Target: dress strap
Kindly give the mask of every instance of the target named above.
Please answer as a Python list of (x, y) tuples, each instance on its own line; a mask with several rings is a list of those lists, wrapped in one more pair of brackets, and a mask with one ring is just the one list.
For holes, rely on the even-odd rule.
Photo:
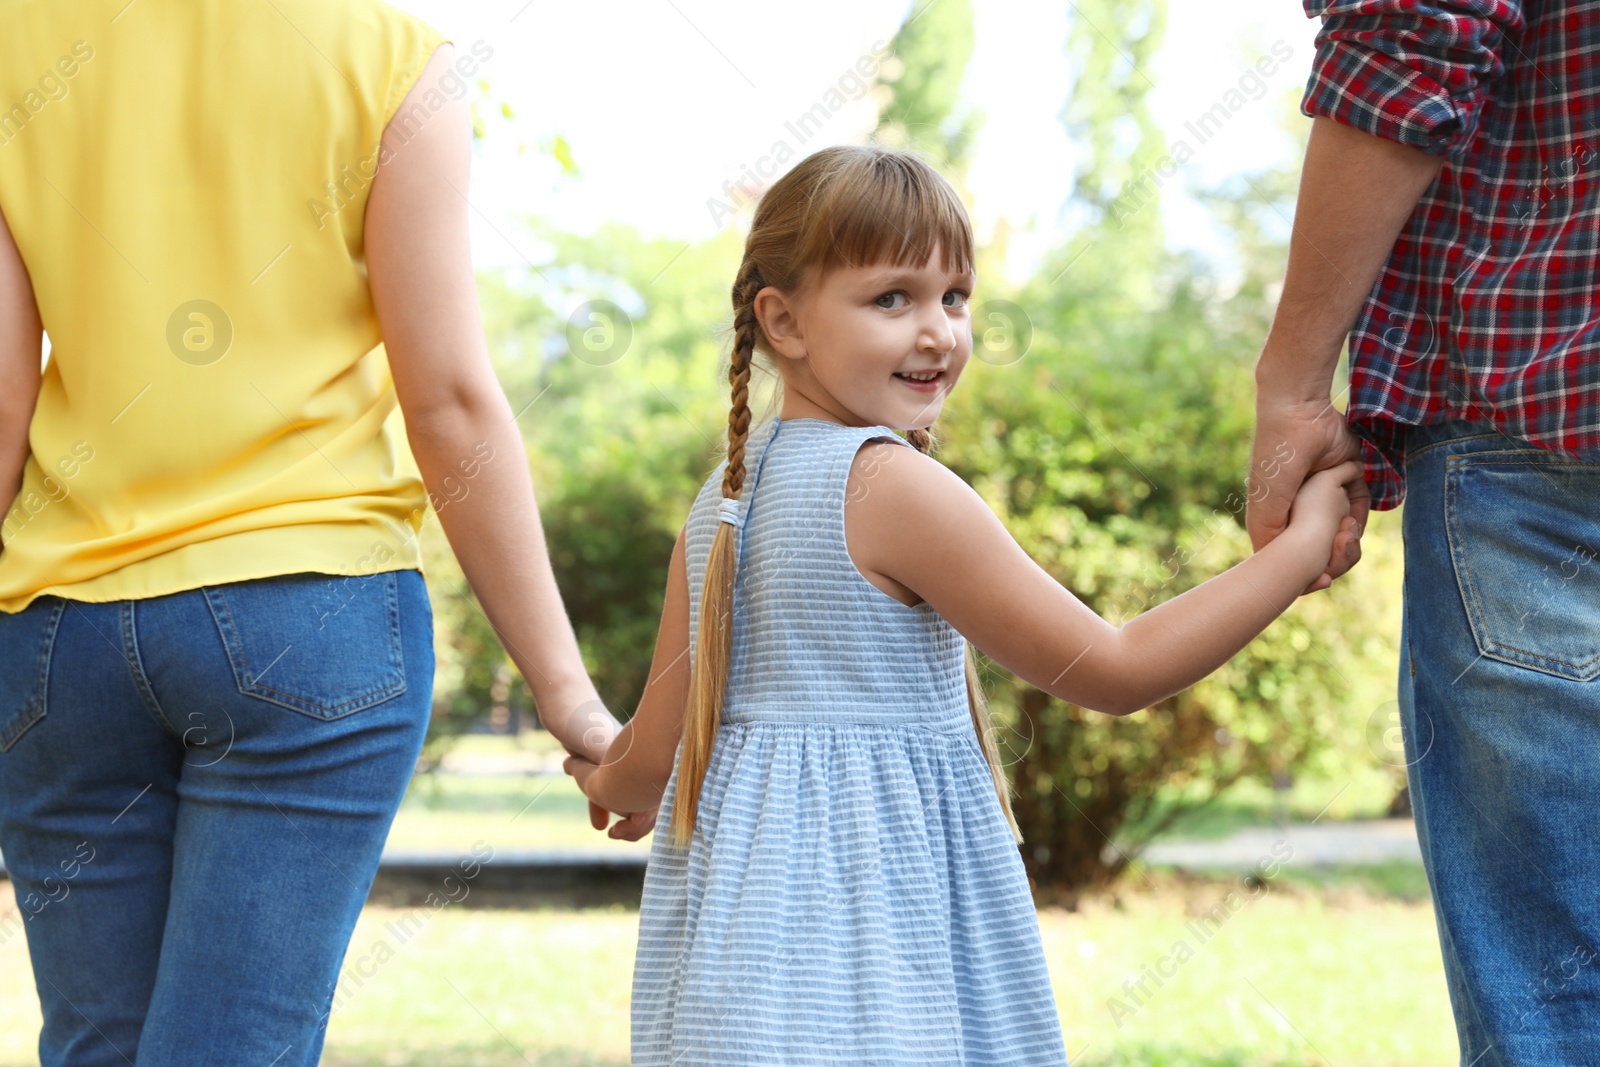
[(747, 476), (738, 501), (731, 501), (721, 498), (719, 519), (730, 510), (737, 509), (738, 521), (732, 522), (736, 548), (735, 562), (736, 572), (742, 567), (745, 547), (744, 532), (749, 523), (755, 494), (769, 449), (782, 427), (781, 420), (773, 419), (768, 425), (764, 438), (757, 443), (753, 460), (747, 451), (745, 459)]

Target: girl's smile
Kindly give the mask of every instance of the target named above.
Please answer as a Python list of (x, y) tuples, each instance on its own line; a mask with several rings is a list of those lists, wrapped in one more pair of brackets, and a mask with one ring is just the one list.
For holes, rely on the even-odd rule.
[(940, 370), (916, 373), (896, 372), (894, 376), (899, 379), (912, 389), (925, 393), (938, 393), (945, 375)]

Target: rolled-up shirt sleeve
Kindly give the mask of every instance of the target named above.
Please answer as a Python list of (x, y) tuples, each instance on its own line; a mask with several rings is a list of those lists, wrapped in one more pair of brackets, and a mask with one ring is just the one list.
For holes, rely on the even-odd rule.
[(1307, 16), (1322, 18), (1311, 74), (1301, 105), (1304, 114), (1329, 118), (1348, 126), (1437, 155), (1455, 154), (1471, 141), (1483, 104), (1487, 83), (1502, 72), (1502, 50), (1514, 47), (1523, 25), (1522, 0), (1303, 0)]

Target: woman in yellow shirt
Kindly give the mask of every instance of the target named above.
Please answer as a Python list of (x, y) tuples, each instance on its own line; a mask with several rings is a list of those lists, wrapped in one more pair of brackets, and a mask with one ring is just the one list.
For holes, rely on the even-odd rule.
[[(438, 516), (473, 590), (533, 692), (543, 722), (574, 754), (596, 759), (620, 727), (595, 697), (552, 576), (520, 434), (488, 361), (476, 307), (466, 229), (470, 126), (462, 96), (488, 46), (455, 50), (431, 27), (376, 0), (0, 1), (0, 504), (0, 756), (0, 848), (16, 892), (42, 1003), (42, 1065), (316, 1064), (342, 958), (428, 726), (433, 671), (432, 618), (415, 539), (431, 495), (452, 499)], [(652, 819), (646, 812), (613, 832), (642, 837)], [(52, 345), (41, 375), (42, 332)]]

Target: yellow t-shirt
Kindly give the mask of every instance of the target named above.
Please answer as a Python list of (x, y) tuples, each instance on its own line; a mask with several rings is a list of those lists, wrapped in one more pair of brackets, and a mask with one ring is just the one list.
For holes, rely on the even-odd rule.
[[(213, 584), (302, 571), (349, 575), (422, 567), (417, 538), (428, 500), (406, 441), (367, 282), (363, 250), (364, 212), (383, 130), (444, 37), (426, 23), (376, 0), (0, 0), (0, 204), (30, 275), (51, 348), (29, 434), (30, 452), (20, 493), (0, 518), (0, 611), (17, 612), (42, 593), (91, 602), (150, 597)], [(401, 118), (413, 129), (468, 83), (453, 76)]]

